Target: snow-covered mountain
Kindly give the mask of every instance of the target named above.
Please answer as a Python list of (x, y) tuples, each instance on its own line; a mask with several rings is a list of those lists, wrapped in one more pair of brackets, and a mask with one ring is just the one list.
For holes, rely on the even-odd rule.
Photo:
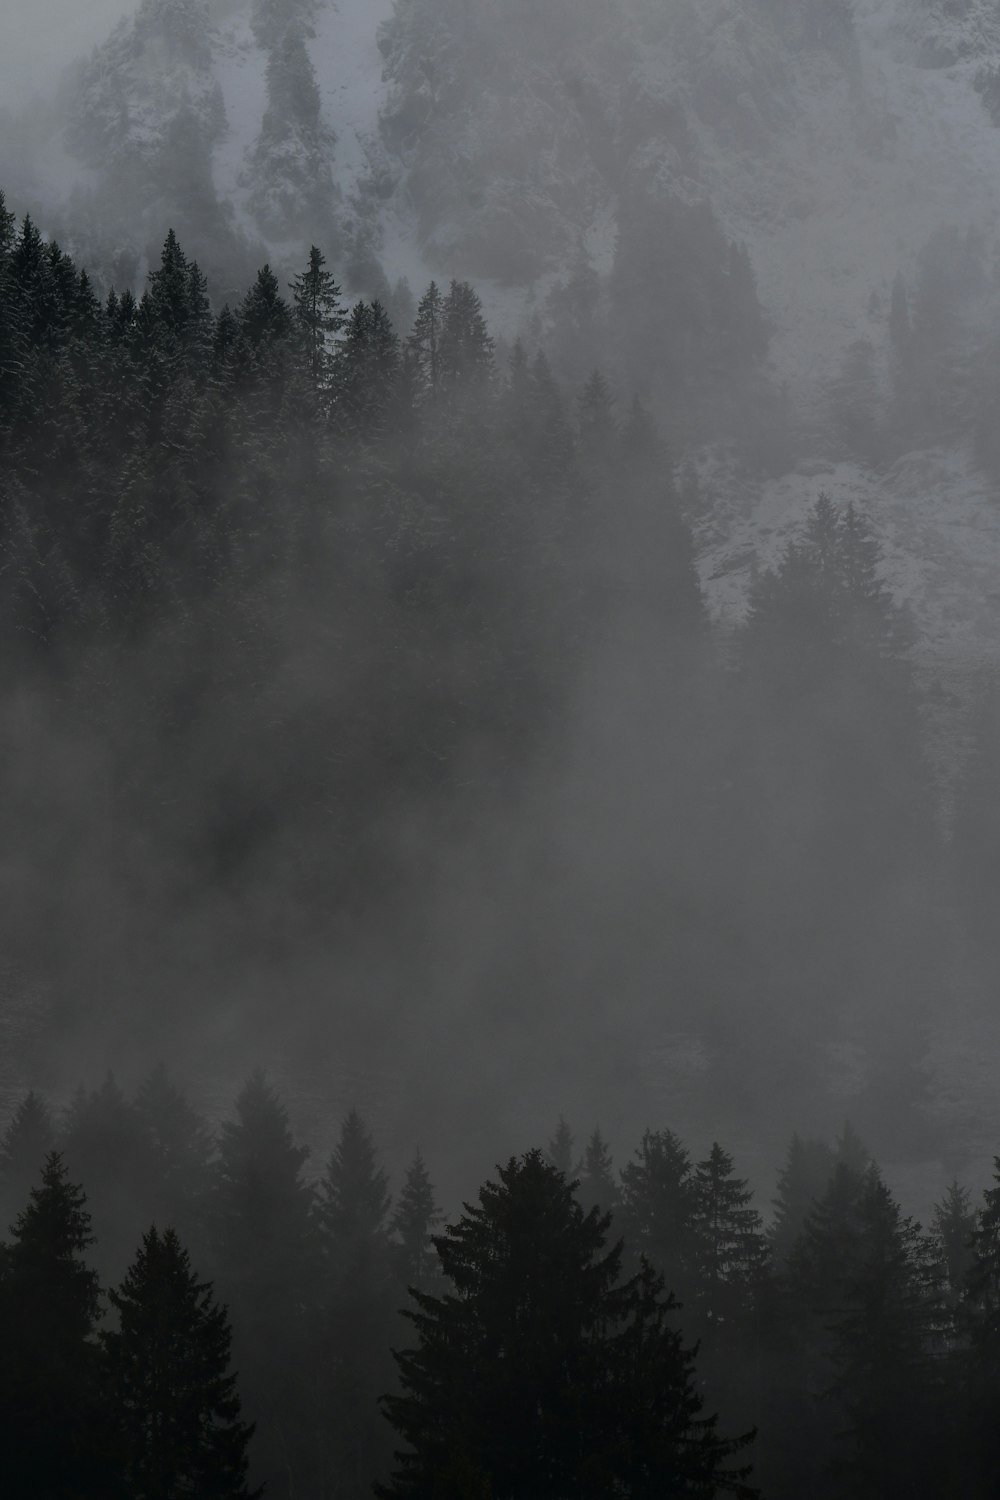
[[(982, 379), (1000, 317), (996, 264), (1000, 218), (1000, 6), (992, 0), (553, 0), (545, 6), (514, 0), (145, 0), (61, 85), (58, 105), (24, 129), (7, 121), (14, 201), (35, 211), (110, 278), (140, 280), (169, 222), (204, 265), (219, 296), (235, 296), (264, 257), (291, 273), (317, 241), (352, 292), (383, 295), (404, 322), (410, 305), (401, 277), (417, 292), (430, 276), (474, 279), (496, 332), (548, 343), (565, 377), (598, 358), (670, 416), (695, 391), (701, 410), (741, 410), (742, 431), (726, 419), (697, 429), (702, 579), (721, 616), (741, 611), (753, 561), (773, 558), (818, 490), (862, 501), (877, 517), (895, 587), (915, 605), (933, 658), (967, 662), (1000, 653), (1000, 618), (992, 582), (1000, 563), (997, 477), (983, 461)], [(908, 420), (904, 439), (867, 446), (844, 435), (844, 408), (879, 407), (882, 429), (895, 423), (892, 311), (901, 278), (916, 324), (945, 302), (954, 399), (927, 398), (922, 409), (955, 406), (941, 421)], [(746, 462), (746, 428), (793, 430), (787, 450), (769, 439)], [(746, 245), (762, 311), (756, 326), (740, 248)], [(735, 396), (726, 383), (742, 360)], [(937, 336), (927, 325), (924, 363)]]

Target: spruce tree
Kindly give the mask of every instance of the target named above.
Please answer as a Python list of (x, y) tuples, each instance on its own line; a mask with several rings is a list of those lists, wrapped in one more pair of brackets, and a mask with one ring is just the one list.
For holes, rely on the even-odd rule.
[(336, 415), (342, 430), (371, 441), (385, 432), (393, 412), (399, 366), (399, 342), (381, 302), (362, 302), (356, 304), (347, 320), (343, 341), (337, 353), (335, 369)]
[(953, 1311), (957, 1313), (967, 1295), (969, 1278), (976, 1261), (974, 1241), (978, 1225), (969, 1192), (956, 1180), (949, 1185), (942, 1200), (933, 1209), (932, 1228), (939, 1248), (947, 1297)]
[(88, 1185), (88, 1199), (98, 1245), (98, 1265), (105, 1279), (117, 1279), (126, 1268), (143, 1213), (143, 1198), (148, 1179), (140, 1127), (134, 1107), (126, 1098), (111, 1072), (97, 1090), (78, 1089), (63, 1119), (58, 1141), (70, 1172)]
[(209, 1220), (212, 1249), (210, 1263), (213, 1284), (232, 1313), (235, 1355), (243, 1397), (257, 1424), (252, 1460), (254, 1472), (273, 1495), (288, 1496), (311, 1481), (313, 1474), (309, 1353), (314, 1333), (318, 1255), (313, 1217), (314, 1192), (302, 1174), (308, 1151), (295, 1143), (286, 1109), (260, 1072), (255, 1072), (235, 1102), (235, 1118), (225, 1121), (220, 1129)]
[(0, 1139), (0, 1237), (27, 1201), (30, 1189), (36, 1181), (54, 1142), (55, 1126), (50, 1109), (42, 1097), (32, 1090), (18, 1104)]
[(549, 1144), (547, 1151), (547, 1158), (550, 1164), (564, 1175), (568, 1181), (573, 1177), (575, 1170), (574, 1158), (575, 1154), (575, 1143), (573, 1134), (565, 1118), (560, 1115), (555, 1134)]
[(819, 1140), (803, 1139), (796, 1133), (792, 1137), (777, 1185), (777, 1195), (773, 1202), (774, 1216), (768, 1233), (775, 1262), (780, 1269), (788, 1260), (803, 1229), (807, 1214), (826, 1190), (834, 1167), (834, 1153), (826, 1143)]
[(632, 1265), (642, 1256), (663, 1276), (667, 1287), (689, 1313), (697, 1286), (697, 1265), (698, 1249), (696, 1223), (697, 1206), (690, 1155), (677, 1136), (668, 1130), (653, 1132), (646, 1130), (632, 1160), (622, 1168), (620, 1224)]
[(416, 400), (419, 405), (434, 400), (438, 393), (441, 381), (441, 358), (440, 354), (443, 319), (443, 297), (436, 283), (432, 281), (419, 301), (413, 328), (406, 343), (411, 357)]
[(60, 1156), (53, 1152), (46, 1158), (39, 1185), (31, 1190), (29, 1202), (14, 1222), (10, 1244), (0, 1248), (0, 1439), (4, 1494), (14, 1500), (81, 1500), (106, 1496), (110, 1486), (108, 1428), (100, 1393), (98, 1351), (94, 1336), (100, 1313), (98, 1277), (83, 1258), (93, 1242), (83, 1190), (70, 1182)]
[(397, 1277), (403, 1287), (425, 1291), (430, 1290), (438, 1275), (437, 1255), (432, 1237), (442, 1218), (435, 1197), (433, 1186), (419, 1149), (408, 1169), (389, 1223), (393, 1256)]
[[(452, 389), (479, 385), (491, 376), (494, 365), (494, 345), (488, 331), (479, 296), (469, 283), (453, 280), (441, 306), (441, 329), (438, 347), (438, 359), (441, 384)], [(418, 308), (418, 327), (421, 313)]]
[(119, 1461), (127, 1494), (147, 1500), (179, 1500), (182, 1495), (197, 1495), (200, 1500), (247, 1500), (247, 1450), (253, 1429), (242, 1422), (236, 1377), (230, 1370), (231, 1335), (226, 1309), (215, 1303), (211, 1284), (199, 1280), (173, 1229), (160, 1233), (153, 1225), (143, 1237), (139, 1250), (121, 1285), (107, 1294), (118, 1319), (117, 1327), (102, 1334), (106, 1382), (116, 1411)]
[(240, 309), (240, 322), (242, 330), (253, 347), (267, 346), (285, 339), (291, 334), (294, 326), (291, 312), (287, 303), (280, 295), (278, 279), (266, 263), (259, 271), (255, 282), (243, 300)]
[(333, 342), (346, 322), (346, 315), (340, 301), (340, 288), (326, 266), (325, 258), (316, 246), (311, 246), (307, 268), (290, 283), (295, 313), (313, 386), (317, 392), (325, 390), (330, 380), (334, 357)]
[(420, 1292), (412, 1314), (416, 1346), (397, 1355), (402, 1391), (383, 1400), (387, 1415), (404, 1442), (392, 1480), (377, 1490), (382, 1497), (489, 1494), (496, 1500), (560, 1494), (705, 1495), (720, 1490), (748, 1496), (744, 1472), (729, 1467), (741, 1444), (719, 1438), (713, 1419), (702, 1417), (690, 1357), (669, 1320), (672, 1308), (660, 1280), (647, 1265), (629, 1283), (620, 1282), (620, 1247), (606, 1248), (607, 1221), (596, 1209), (585, 1215), (563, 1176), (536, 1151), (502, 1165), (458, 1221), (435, 1241), (450, 1290), (443, 1298)]
[(390, 1199), (387, 1176), (378, 1164), (372, 1139), (359, 1113), (352, 1109), (343, 1121), (338, 1142), (318, 1187), (317, 1216), (323, 1260), (321, 1301), (323, 1308), (319, 1382), (325, 1409), (318, 1416), (328, 1430), (326, 1461), (328, 1473), (339, 1477), (357, 1496), (363, 1494), (388, 1458), (384, 1425), (379, 1419), (377, 1402), (392, 1373), (388, 1353), (393, 1334), (397, 1299), (389, 1232)]
[(215, 1147), (209, 1127), (169, 1077), (162, 1063), (144, 1080), (134, 1100), (135, 1119), (140, 1138), (144, 1167), (142, 1198), (145, 1213), (151, 1221), (170, 1225), (201, 1249), (205, 1247), (208, 1231), (208, 1217), (212, 1178), (211, 1160)]
[(579, 1181), (577, 1196), (581, 1204), (586, 1211), (596, 1207), (605, 1215), (612, 1214), (612, 1223), (620, 1201), (620, 1190), (613, 1171), (613, 1160), (610, 1150), (599, 1129), (595, 1127), (587, 1141), (582, 1160), (578, 1168)]

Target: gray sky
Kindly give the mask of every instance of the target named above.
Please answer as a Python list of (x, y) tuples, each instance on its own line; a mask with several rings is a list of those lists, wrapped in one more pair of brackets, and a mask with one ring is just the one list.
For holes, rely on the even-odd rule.
[(119, 17), (135, 8), (136, 0), (0, 0), (0, 103), (15, 107), (24, 103), (35, 92), (47, 89), (62, 68), (100, 41)]

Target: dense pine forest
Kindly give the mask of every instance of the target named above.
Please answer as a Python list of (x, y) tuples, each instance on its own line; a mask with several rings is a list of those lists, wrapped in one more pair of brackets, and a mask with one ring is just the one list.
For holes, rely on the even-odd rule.
[(669, 1129), (647, 1130), (619, 1171), (598, 1129), (580, 1151), (564, 1119), (547, 1146), (505, 1164), (446, 1225), (431, 1174), (418, 1150), (395, 1196), (361, 1115), (348, 1114), (328, 1161), (310, 1163), (277, 1093), (256, 1073), (215, 1135), (161, 1068), (128, 1100), (110, 1077), (56, 1118), (37, 1093), (23, 1098), (0, 1141), (0, 1208), (13, 1223), (0, 1257), (0, 1419), (6, 1495), (224, 1497), (311, 1495), (403, 1497), (553, 1495), (852, 1497), (994, 1496), (1000, 1455), (996, 1431), (1000, 1184), (977, 1205), (957, 1182), (937, 1205), (929, 1232), (904, 1214), (859, 1136), (847, 1124), (834, 1142), (793, 1137), (766, 1224), (722, 1145), (698, 1161)]
[[(347, 304), (319, 247), (286, 285), (265, 265), (239, 301), (223, 306), (172, 230), (144, 288), (106, 287), (0, 198), (0, 947), (18, 973), (44, 983), (62, 1077), (163, 1055), (221, 1088), (288, 1036), (316, 1063), (404, 1075), (413, 1111), (449, 1182), (508, 1159), (447, 1225), (420, 1154), (395, 1195), (360, 1114), (347, 1114), (328, 1162), (310, 1161), (278, 1093), (255, 1072), (229, 1113), (203, 1117), (161, 1067), (127, 1098), (112, 1079), (50, 1108), (36, 1091), (19, 1098), (0, 1146), (0, 1376), (6, 1492), (19, 1496), (364, 1496), (650, 1495), (989, 1496), (996, 1494), (1000, 1186), (978, 1206), (956, 1181), (924, 1230), (904, 1212), (872, 1158), (965, 1162), (961, 1121), (941, 1115), (934, 1043), (953, 987), (985, 1004), (1000, 969), (995, 917), (997, 695), (984, 680), (966, 745), (939, 744), (913, 623), (885, 584), (876, 517), (824, 497), (803, 510), (799, 537), (755, 581), (745, 624), (722, 631), (705, 608), (692, 538), (705, 498), (642, 404), (596, 369), (557, 379), (544, 347), (495, 341), (470, 283), (430, 284), (397, 328), (380, 300)], [(666, 1127), (642, 1131), (641, 1059), (668, 1026), (706, 1039), (706, 1132), (750, 1138), (781, 1110), (793, 1139), (769, 1219), (721, 1145), (700, 1160)], [(632, 1121), (639, 1145), (617, 1170), (599, 1131), (580, 1153), (564, 1123), (546, 1151), (506, 1156), (518, 1128), (514, 1097)]]

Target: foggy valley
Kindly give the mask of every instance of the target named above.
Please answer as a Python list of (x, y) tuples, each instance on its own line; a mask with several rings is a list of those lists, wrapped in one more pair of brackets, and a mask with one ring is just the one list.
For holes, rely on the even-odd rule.
[[(996, 1497), (1000, 1213), (1000, 2), (979, 0), (5, 0), (0, 18), (0, 1359), (0, 1489), (21, 1497), (266, 1496), (567, 1500), (571, 1496)], [(198, 1365), (200, 1385), (167, 1417), (147, 1402)]]

